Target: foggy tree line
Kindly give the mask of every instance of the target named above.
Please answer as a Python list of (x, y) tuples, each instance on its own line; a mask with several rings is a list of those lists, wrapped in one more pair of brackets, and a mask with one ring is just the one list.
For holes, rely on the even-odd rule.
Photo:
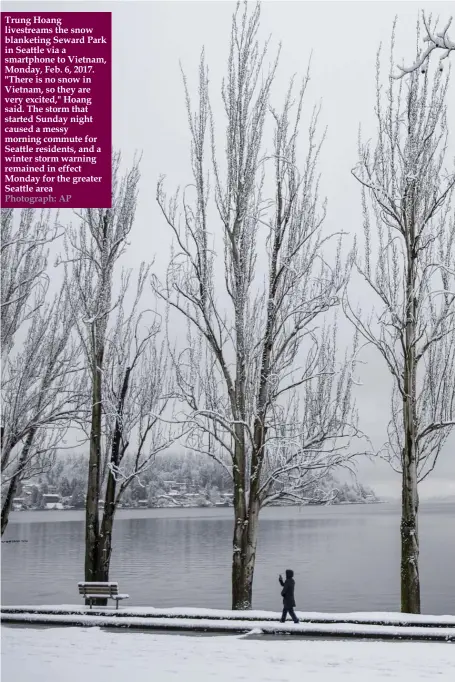
[[(88, 454), (85, 491), (85, 580), (108, 580), (116, 509), (127, 491), (152, 474), (157, 454), (168, 452), (175, 443), (214, 461), (229, 481), (233, 491), (232, 608), (251, 608), (260, 509), (275, 502), (298, 503), (333, 498), (334, 476), (341, 468), (355, 473), (357, 457), (381, 454), (402, 477), (401, 564), (401, 608), (408, 612), (420, 612), (418, 484), (432, 472), (455, 421), (455, 226), (452, 199), (455, 177), (449, 157), (446, 96), (450, 78), (430, 57), (441, 48), (452, 51), (447, 25), (442, 35), (426, 20), (428, 48), (395, 78), (394, 33), (390, 60), (378, 52), (375, 102), (376, 134), (369, 142), (359, 141), (358, 162), (352, 173), (359, 184), (364, 238), (325, 230), (326, 201), (319, 192), (319, 161), (324, 134), (319, 125), (319, 107), (308, 104), (309, 70), (299, 84), (292, 78), (284, 101), (275, 104), (273, 91), (279, 60), (259, 38), (260, 7), (238, 6), (232, 20), (227, 68), (221, 91), (225, 120), (213, 115), (206, 57), (202, 52), (196, 98), (183, 74), (190, 142), (190, 185), (168, 197), (164, 179), (158, 181), (156, 200), (174, 241), (165, 277), (157, 278), (151, 258), (134, 273), (121, 267), (135, 219), (140, 173), (138, 160), (124, 173), (119, 152), (113, 155), (113, 201), (111, 209), (86, 209), (76, 213), (72, 224), (62, 224), (50, 212), (2, 210), (1, 291), (2, 339), (2, 535), (6, 527), (13, 499), (21, 482), (49, 470), (63, 444), (84, 443)], [(393, 376), (388, 443), (376, 454), (359, 424), (355, 399), (364, 345), (373, 345)], [(361, 280), (377, 298), (370, 310), (360, 310), (352, 292)], [(344, 351), (336, 339), (342, 314), (353, 324), (352, 346)], [(49, 279), (50, 255), (56, 253), (62, 285), (55, 293)], [(171, 330), (175, 320), (185, 332), (176, 339)], [(309, 107), (309, 124), (302, 125)]]
[[(122, 497), (122, 506), (137, 506), (139, 502), (151, 507), (176, 505), (181, 506), (183, 498), (173, 499), (168, 493), (190, 493), (198, 496), (197, 503), (209, 503), (218, 502), (220, 498), (229, 499), (233, 492), (232, 479), (222, 467), (214, 460), (195, 453), (177, 453), (167, 452), (162, 456), (156, 457), (152, 466), (139, 477), (134, 478)], [(46, 501), (44, 495), (56, 493), (67, 508), (84, 509), (88, 464), (87, 456), (82, 453), (57, 453), (53, 465), (32, 478), (19, 482), (15, 494), (21, 501), (22, 508), (44, 510)], [(318, 489), (307, 490), (308, 501), (318, 504), (326, 503), (328, 496), (332, 494), (331, 504), (363, 502), (378, 502), (377, 498), (372, 489), (355, 481), (342, 483), (329, 473), (320, 484)]]

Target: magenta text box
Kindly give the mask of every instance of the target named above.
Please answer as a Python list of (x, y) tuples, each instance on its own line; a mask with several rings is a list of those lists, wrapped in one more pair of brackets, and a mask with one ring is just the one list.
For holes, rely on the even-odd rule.
[(2, 43), (1, 52), (2, 68), (1, 106), (2, 128), (1, 155), (2, 159), (1, 182), (1, 207), (111, 208), (112, 203), (112, 178), (111, 165), (112, 143), (111, 112), (111, 12), (3, 12), (1, 17)]

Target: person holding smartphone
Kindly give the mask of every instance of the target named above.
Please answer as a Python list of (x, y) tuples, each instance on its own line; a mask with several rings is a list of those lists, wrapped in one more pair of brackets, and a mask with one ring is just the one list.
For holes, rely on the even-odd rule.
[(296, 605), (294, 593), (295, 590), (294, 571), (289, 569), (286, 572), (286, 579), (284, 582), (280, 573), (279, 577), (279, 581), (282, 588), (281, 596), (283, 597), (283, 609), (281, 623), (285, 623), (288, 612), (295, 624), (300, 622), (296, 615), (294, 609)]

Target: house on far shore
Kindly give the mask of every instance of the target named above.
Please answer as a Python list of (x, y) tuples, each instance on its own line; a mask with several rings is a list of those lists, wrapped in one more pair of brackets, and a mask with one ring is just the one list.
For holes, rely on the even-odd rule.
[(12, 504), (12, 508), (14, 512), (20, 510), (25, 509), (25, 502), (24, 498), (13, 498)]
[(64, 509), (61, 499), (60, 495), (56, 494), (43, 494), (43, 501), (45, 509), (56, 509), (60, 510)]

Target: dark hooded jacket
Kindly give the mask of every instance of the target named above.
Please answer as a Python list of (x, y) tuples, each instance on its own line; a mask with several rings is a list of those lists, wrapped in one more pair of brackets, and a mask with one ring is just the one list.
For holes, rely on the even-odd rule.
[(294, 574), (292, 570), (286, 570), (286, 581), (279, 580), (283, 588), (281, 594), (283, 598), (283, 606), (286, 608), (294, 608), (296, 605), (294, 596), (295, 582), (293, 578)]

